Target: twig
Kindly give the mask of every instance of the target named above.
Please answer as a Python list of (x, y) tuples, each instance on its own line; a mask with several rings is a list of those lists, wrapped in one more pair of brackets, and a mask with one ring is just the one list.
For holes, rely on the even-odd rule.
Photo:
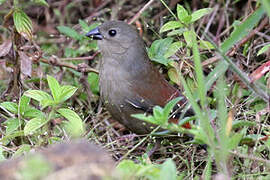
[(250, 155), (246, 155), (238, 153), (239, 152), (230, 151), (230, 153), (239, 157), (248, 159), (261, 162), (265, 163), (270, 164), (270, 160), (265, 159), (257, 157)]
[(254, 36), (256, 35), (256, 32), (258, 32), (264, 28), (268, 23), (269, 21), (268, 17), (265, 17), (262, 21), (259, 26), (252, 31), (243, 39), (234, 46), (234, 47), (226, 54), (230, 56), (234, 55), (234, 53), (236, 50), (237, 49), (247, 42), (249, 40)]
[[(233, 56), (238, 48), (239, 48), (248, 41), (260, 31), (268, 24), (268, 19), (266, 16), (262, 21), (259, 26), (250, 32), (245, 38), (240, 41), (232, 48), (225, 54), (228, 56)], [(215, 62), (220, 59), (220, 56), (215, 56), (211, 58), (210, 58), (201, 64), (204, 66), (206, 66)]]
[(73, 69), (79, 72), (93, 72), (98, 74), (99, 73), (98, 70), (97, 70), (93, 68), (88, 67), (84, 67), (83, 69), (79, 67), (72, 64), (63, 62), (56, 60), (54, 61), (43, 58), (41, 58), (40, 61), (47, 64), (52, 64), (59, 67), (65, 67)]
[(154, 0), (150, 0), (149, 2), (145, 4), (145, 5), (139, 12), (134, 15), (132, 19), (128, 21), (128, 24), (131, 24), (138, 19), (141, 14), (154, 2)]
[(60, 61), (64, 61), (79, 60), (92, 60), (101, 52), (98, 51), (96, 52), (91, 56), (83, 57), (66, 58), (59, 58)]

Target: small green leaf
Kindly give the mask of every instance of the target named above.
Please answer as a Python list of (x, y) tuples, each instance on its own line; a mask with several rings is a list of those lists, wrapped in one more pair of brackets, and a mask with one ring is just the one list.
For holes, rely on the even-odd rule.
[(173, 30), (166, 35), (169, 36), (173, 36), (178, 35), (178, 36), (182, 35), (185, 31), (189, 31), (188, 30), (187, 28), (182, 28), (174, 30)]
[(213, 9), (211, 8), (202, 8), (204, 9), (200, 9), (194, 12), (193, 12), (191, 16), (192, 16), (191, 22), (195, 22), (196, 21), (207, 14), (211, 13)]
[(66, 85), (68, 86), (62, 86), (60, 89), (61, 93), (60, 91), (59, 100), (58, 98), (59, 102), (63, 102), (70, 98), (76, 91), (78, 89), (72, 86)]
[(44, 118), (40, 117), (35, 117), (37, 118), (34, 118), (28, 121), (25, 126), (24, 128), (24, 132), (25, 136), (33, 134), (35, 131), (39, 129), (49, 121)]
[(65, 26), (57, 26), (58, 31), (63, 34), (76, 40), (81, 40), (81, 39), (83, 36), (73, 29), (69, 27)]
[(235, 129), (245, 127), (251, 127), (256, 125), (256, 122), (251, 121), (239, 120), (237, 121), (233, 121), (232, 129)]
[(20, 113), (19, 111), (20, 115), (22, 115), (23, 116), (25, 111), (27, 111), (25, 110), (29, 108), (29, 106), (30, 98), (28, 96), (22, 95), (24, 96), (21, 96), (19, 103), (19, 107)]
[(235, 28), (235, 29), (230, 35), (221, 45), (221, 49), (224, 53), (228, 51), (234, 45), (249, 33), (252, 29), (260, 20), (264, 13), (263, 7), (261, 6), (255, 11), (240, 25)]
[(14, 114), (17, 114), (18, 112), (18, 105), (16, 103), (12, 102), (2, 102), (4, 103), (0, 103), (0, 108), (5, 109), (9, 111)]
[(188, 47), (192, 47), (192, 36), (193, 32), (191, 31), (185, 31), (183, 34), (185, 40)]
[(99, 78), (98, 74), (91, 72), (89, 73), (88, 74), (88, 83), (90, 84), (90, 88), (91, 90), (94, 94), (98, 94), (99, 92)]
[(178, 18), (182, 23), (187, 24), (191, 21), (191, 17), (188, 13), (184, 7), (178, 4), (177, 5), (177, 16)]
[(13, 119), (9, 119), (4, 123), (6, 126), (6, 135), (8, 135), (12, 133), (18, 129), (20, 125), (20, 122), (18, 118), (11, 118)]
[(44, 6), (49, 7), (49, 4), (45, 1), (47, 0), (32, 0), (33, 2), (39, 5), (40, 5)]
[(239, 132), (234, 134), (234, 135), (230, 137), (229, 146), (227, 147), (229, 152), (231, 150), (232, 150), (237, 147), (240, 142), (244, 136), (246, 132), (246, 128), (243, 129)]
[(199, 47), (204, 50), (208, 50), (215, 49), (215, 48), (211, 42), (203, 40), (200, 40), (199, 43), (200, 43)]
[(33, 108), (28, 108), (24, 113), (24, 117), (27, 118), (43, 117), (45, 118), (44, 113), (41, 111), (37, 109)]
[(89, 26), (88, 25), (86, 21), (80, 19), (79, 22), (79, 23), (81, 26), (84, 32), (85, 33), (86, 33), (100, 25), (100, 23), (96, 22), (98, 23), (94, 23)]
[(59, 101), (59, 97), (61, 93), (61, 87), (58, 82), (54, 77), (47, 75), (47, 79), (49, 87), (53, 96), (54, 100), (58, 102)]
[(25, 38), (29, 40), (33, 39), (32, 38), (32, 22), (30, 18), (21, 10), (19, 9), (15, 9), (13, 13), (13, 19), (15, 27), (18, 33)]
[(182, 99), (184, 98), (182, 97), (178, 97), (170, 101), (165, 105), (164, 110), (163, 112), (165, 116), (169, 117), (170, 114), (176, 104)]
[(182, 25), (179, 21), (170, 21), (166, 23), (161, 27), (160, 32), (161, 33), (171, 30), (172, 30), (183, 27), (183, 23)]
[(164, 119), (163, 113), (163, 109), (159, 106), (155, 106), (153, 109), (153, 114), (154, 118), (157, 123), (155, 123), (161, 125), (165, 124), (168, 119), (166, 119), (166, 116)]
[(120, 172), (122, 176), (127, 177), (133, 176), (134, 177), (136, 173), (140, 170), (140, 166), (139, 164), (135, 164), (132, 160), (124, 160), (122, 161), (118, 164), (116, 168), (118, 172), (119, 171)]
[(177, 171), (176, 166), (172, 159), (167, 159), (161, 166), (161, 170), (159, 178), (161, 180), (165, 179), (163, 178), (166, 177), (166, 179), (171, 180), (177, 180)]
[(26, 152), (27, 153), (31, 150), (31, 146), (28, 144), (22, 144), (16, 152), (14, 153), (14, 157), (18, 157), (22, 155)]
[(178, 85), (182, 84), (180, 83), (180, 79), (176, 69), (174, 68), (170, 68), (168, 71), (168, 75), (170, 80)]
[(148, 115), (148, 116), (144, 114), (133, 114), (130, 116), (138, 119), (143, 120), (150, 123), (154, 124), (158, 124), (152, 115)]
[(258, 51), (257, 56), (258, 56), (266, 52), (270, 49), (270, 44), (266, 45)]
[(178, 50), (184, 46), (184, 43), (180, 41), (176, 42), (175, 42), (171, 44), (168, 50), (164, 55), (165, 58), (168, 58), (175, 54)]
[(164, 57), (169, 48), (173, 41), (173, 39), (171, 38), (164, 38), (166, 39), (162, 39), (154, 41), (151, 46), (148, 50), (148, 54), (150, 59), (153, 61), (163, 64), (166, 66), (168, 65), (168, 63), (170, 60)]
[(83, 134), (85, 130), (84, 129), (84, 124), (80, 117), (73, 111), (69, 109), (63, 108), (59, 109), (56, 111), (61, 114), (63, 116), (68, 120), (69, 120), (65, 125), (66, 130), (70, 133), (70, 135), (74, 137), (78, 137), (82, 135)]
[(212, 165), (212, 159), (211, 155), (208, 155), (208, 158), (207, 163), (205, 167), (203, 173), (203, 177), (202, 175), (203, 179), (211, 179)]
[(31, 98), (36, 100), (40, 102), (45, 99), (52, 100), (53, 100), (51, 96), (47, 93), (43, 91), (37, 90), (29, 90), (25, 92), (24, 95)]
[[(2, 147), (0, 147), (0, 163), (5, 160), (5, 158), (3, 154), (3, 150), (4, 151)], [(1, 4), (0, 3), (0, 5), (1, 5)]]

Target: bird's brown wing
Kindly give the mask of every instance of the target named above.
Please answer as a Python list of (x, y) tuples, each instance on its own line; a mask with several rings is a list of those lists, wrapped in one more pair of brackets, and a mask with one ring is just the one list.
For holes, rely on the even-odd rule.
[(179, 102), (179, 106), (186, 102), (186, 98), (181, 94), (179, 90), (174, 87), (166, 81), (166, 79), (153, 67), (152, 71), (145, 77), (141, 78), (137, 78), (137, 80), (132, 83), (132, 87), (131, 90), (135, 96), (131, 97), (127, 100), (129, 103), (141, 108), (146, 111), (147, 111), (152, 108), (156, 105), (163, 107), (171, 100), (177, 97), (181, 96), (184, 98)]

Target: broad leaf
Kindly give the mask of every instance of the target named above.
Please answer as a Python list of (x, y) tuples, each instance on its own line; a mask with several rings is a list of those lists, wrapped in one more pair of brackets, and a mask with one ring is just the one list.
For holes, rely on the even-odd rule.
[(177, 29), (183, 27), (183, 24), (178, 21), (170, 21), (166, 23), (160, 28), (160, 33), (161, 33), (171, 30)]
[(58, 102), (60, 97), (61, 91), (61, 87), (58, 82), (54, 77), (47, 75), (47, 78), (48, 84), (52, 94), (55, 101)]
[(39, 129), (49, 121), (44, 118), (40, 117), (35, 117), (37, 118), (34, 118), (27, 122), (24, 128), (24, 132), (25, 136), (33, 134), (35, 131)]
[(73, 87), (74, 86), (70, 86), (66, 85), (68, 86), (62, 86), (60, 89), (61, 92), (60, 93), (59, 100), (58, 98), (59, 102), (63, 102), (68, 99), (76, 92), (77, 88)]
[(16, 103), (12, 102), (2, 102), (4, 103), (0, 103), (0, 108), (5, 109), (14, 114), (17, 114), (18, 112), (18, 105)]
[(193, 12), (191, 16), (192, 16), (191, 22), (195, 22), (196, 21), (207, 14), (211, 13), (213, 9), (211, 8), (203, 8), (205, 9), (200, 9), (194, 12)]
[(67, 119), (68, 121), (65, 125), (66, 130), (70, 133), (71, 136), (77, 137), (81, 136), (84, 132), (84, 124), (80, 117), (73, 111), (69, 109), (63, 108), (59, 109), (56, 111), (59, 113)]
[(13, 13), (13, 19), (15, 27), (18, 33), (25, 38), (29, 40), (33, 39), (32, 38), (32, 22), (28, 16), (23, 11), (19, 9), (15, 9)]
[(73, 29), (69, 27), (65, 26), (58, 26), (57, 28), (59, 32), (63, 34), (76, 40), (80, 40), (83, 36), (77, 32)]

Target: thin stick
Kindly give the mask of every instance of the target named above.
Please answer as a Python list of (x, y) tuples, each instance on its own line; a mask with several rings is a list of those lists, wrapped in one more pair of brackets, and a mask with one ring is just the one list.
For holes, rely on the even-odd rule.
[(145, 4), (143, 8), (137, 13), (134, 15), (132, 19), (128, 21), (128, 24), (131, 24), (136, 21), (143, 12), (154, 2), (154, 0), (150, 0), (149, 2)]

